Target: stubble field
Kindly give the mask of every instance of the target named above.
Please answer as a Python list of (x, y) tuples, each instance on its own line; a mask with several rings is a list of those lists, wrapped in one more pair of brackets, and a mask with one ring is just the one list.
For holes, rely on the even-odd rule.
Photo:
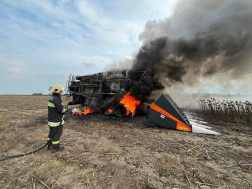
[[(122, 118), (108, 117), (101, 114), (96, 114), (81, 116), (68, 114), (61, 141), (65, 147), (65, 151), (54, 153), (45, 149), (34, 154), (22, 157), (0, 161), (0, 188), (25, 188), (29, 189), (38, 188), (68, 189), (91, 188), (167, 188), (227, 188), (231, 189), (242, 188), (252, 188), (252, 140), (251, 133), (239, 133), (235, 130), (228, 131), (223, 125), (211, 125), (215, 131), (220, 132), (220, 136), (197, 134), (160, 128), (143, 127), (141, 123), (145, 118), (144, 114), (133, 117)], [(0, 96), (0, 158), (10, 155), (14, 155), (31, 151), (40, 147), (46, 143), (48, 131), (47, 121), (47, 103), (50, 96)], [(64, 96), (63, 98), (64, 104), (68, 104)]]

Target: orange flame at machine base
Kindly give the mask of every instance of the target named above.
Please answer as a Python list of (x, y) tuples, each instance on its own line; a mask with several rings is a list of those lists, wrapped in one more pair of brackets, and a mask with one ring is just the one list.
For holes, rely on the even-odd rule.
[(112, 113), (113, 111), (114, 110), (110, 109), (105, 112), (106, 113)]
[(78, 115), (84, 114), (85, 115), (86, 115), (90, 113), (93, 113), (93, 110), (90, 108), (88, 108), (84, 107), (84, 111), (83, 112), (79, 110), (72, 113)]
[[(122, 100), (120, 101), (120, 105), (121, 104), (125, 107), (126, 111), (126, 115), (130, 115), (128, 114), (132, 113), (132, 117), (134, 117), (136, 113), (136, 110), (137, 108), (142, 106), (141, 100), (137, 100), (134, 96), (130, 94), (130, 92), (125, 95), (124, 95)], [(89, 107), (84, 107), (84, 111), (76, 110), (78, 111), (73, 112), (73, 114), (80, 115), (82, 114), (85, 115), (95, 112)], [(113, 111), (113, 109), (110, 109), (105, 112), (106, 113), (112, 113)]]
[(123, 104), (126, 109), (126, 115), (130, 115), (128, 114), (132, 113), (132, 118), (136, 113), (136, 108), (140, 106), (141, 104), (141, 100), (137, 100), (135, 97), (130, 94), (130, 92), (126, 94), (120, 102), (122, 104)]

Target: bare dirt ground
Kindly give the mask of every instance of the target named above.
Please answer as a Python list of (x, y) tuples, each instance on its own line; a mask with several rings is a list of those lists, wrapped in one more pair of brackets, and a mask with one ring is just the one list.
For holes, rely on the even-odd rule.
[[(122, 118), (108, 117), (101, 114), (95, 114), (84, 116), (73, 115), (69, 114), (60, 143), (65, 146), (65, 151), (54, 153), (45, 149), (34, 154), (22, 157), (0, 161), (0, 188), (42, 188), (64, 189), (95, 188), (174, 188), (228, 188), (233, 189), (252, 188), (252, 141), (251, 132), (240, 134), (235, 130), (228, 132), (224, 126), (213, 125), (214, 131), (221, 132), (220, 136), (197, 134), (187, 132), (142, 126), (141, 122), (146, 118), (142, 114), (135, 117)], [(0, 157), (28, 152), (43, 146), (46, 142), (48, 131), (47, 120), (47, 102), (50, 96), (1, 96), (0, 101)]]

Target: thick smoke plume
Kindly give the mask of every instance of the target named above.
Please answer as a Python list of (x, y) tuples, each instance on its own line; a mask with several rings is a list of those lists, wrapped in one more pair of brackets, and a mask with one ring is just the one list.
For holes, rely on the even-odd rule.
[(131, 96), (132, 95), (136, 97), (136, 98), (141, 100), (145, 100), (145, 98), (149, 97), (152, 91), (155, 90), (159, 90), (164, 89), (164, 87), (157, 79), (147, 78), (143, 78), (141, 81), (137, 82), (136, 81), (130, 89)]
[[(152, 70), (156, 78), (166, 85), (170, 87), (175, 84), (182, 83), (188, 86), (196, 86), (201, 78), (208, 77), (210, 78), (219, 74), (223, 74), (230, 79), (235, 79), (251, 77), (252, 43), (251, 39), (252, 29), (252, 1), (246, 0), (189, 0), (191, 1), (184, 0), (178, 4), (172, 17), (160, 22), (152, 21), (147, 22), (144, 32), (139, 35), (139, 39), (144, 43), (140, 49), (135, 59), (132, 67), (132, 71)], [(153, 82), (150, 83), (153, 87)], [(140, 91), (134, 91), (137, 93)]]

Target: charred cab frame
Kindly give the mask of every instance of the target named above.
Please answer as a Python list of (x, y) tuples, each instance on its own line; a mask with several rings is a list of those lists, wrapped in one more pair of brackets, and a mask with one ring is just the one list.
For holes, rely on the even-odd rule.
[[(128, 69), (111, 69), (110, 71), (104, 72), (82, 76), (77, 76), (75, 77), (70, 74), (69, 79), (67, 82), (67, 90), (68, 96), (72, 96), (72, 101), (68, 104), (71, 105), (76, 104), (80, 104), (80, 107), (88, 106), (93, 108), (96, 111), (100, 111), (104, 112), (108, 109), (119, 104), (122, 96), (131, 90), (129, 89), (137, 82), (141, 82), (142, 79), (148, 77), (153, 78), (154, 74), (150, 71), (143, 71), (133, 72)], [(144, 107), (148, 107), (148, 104), (144, 104)]]

